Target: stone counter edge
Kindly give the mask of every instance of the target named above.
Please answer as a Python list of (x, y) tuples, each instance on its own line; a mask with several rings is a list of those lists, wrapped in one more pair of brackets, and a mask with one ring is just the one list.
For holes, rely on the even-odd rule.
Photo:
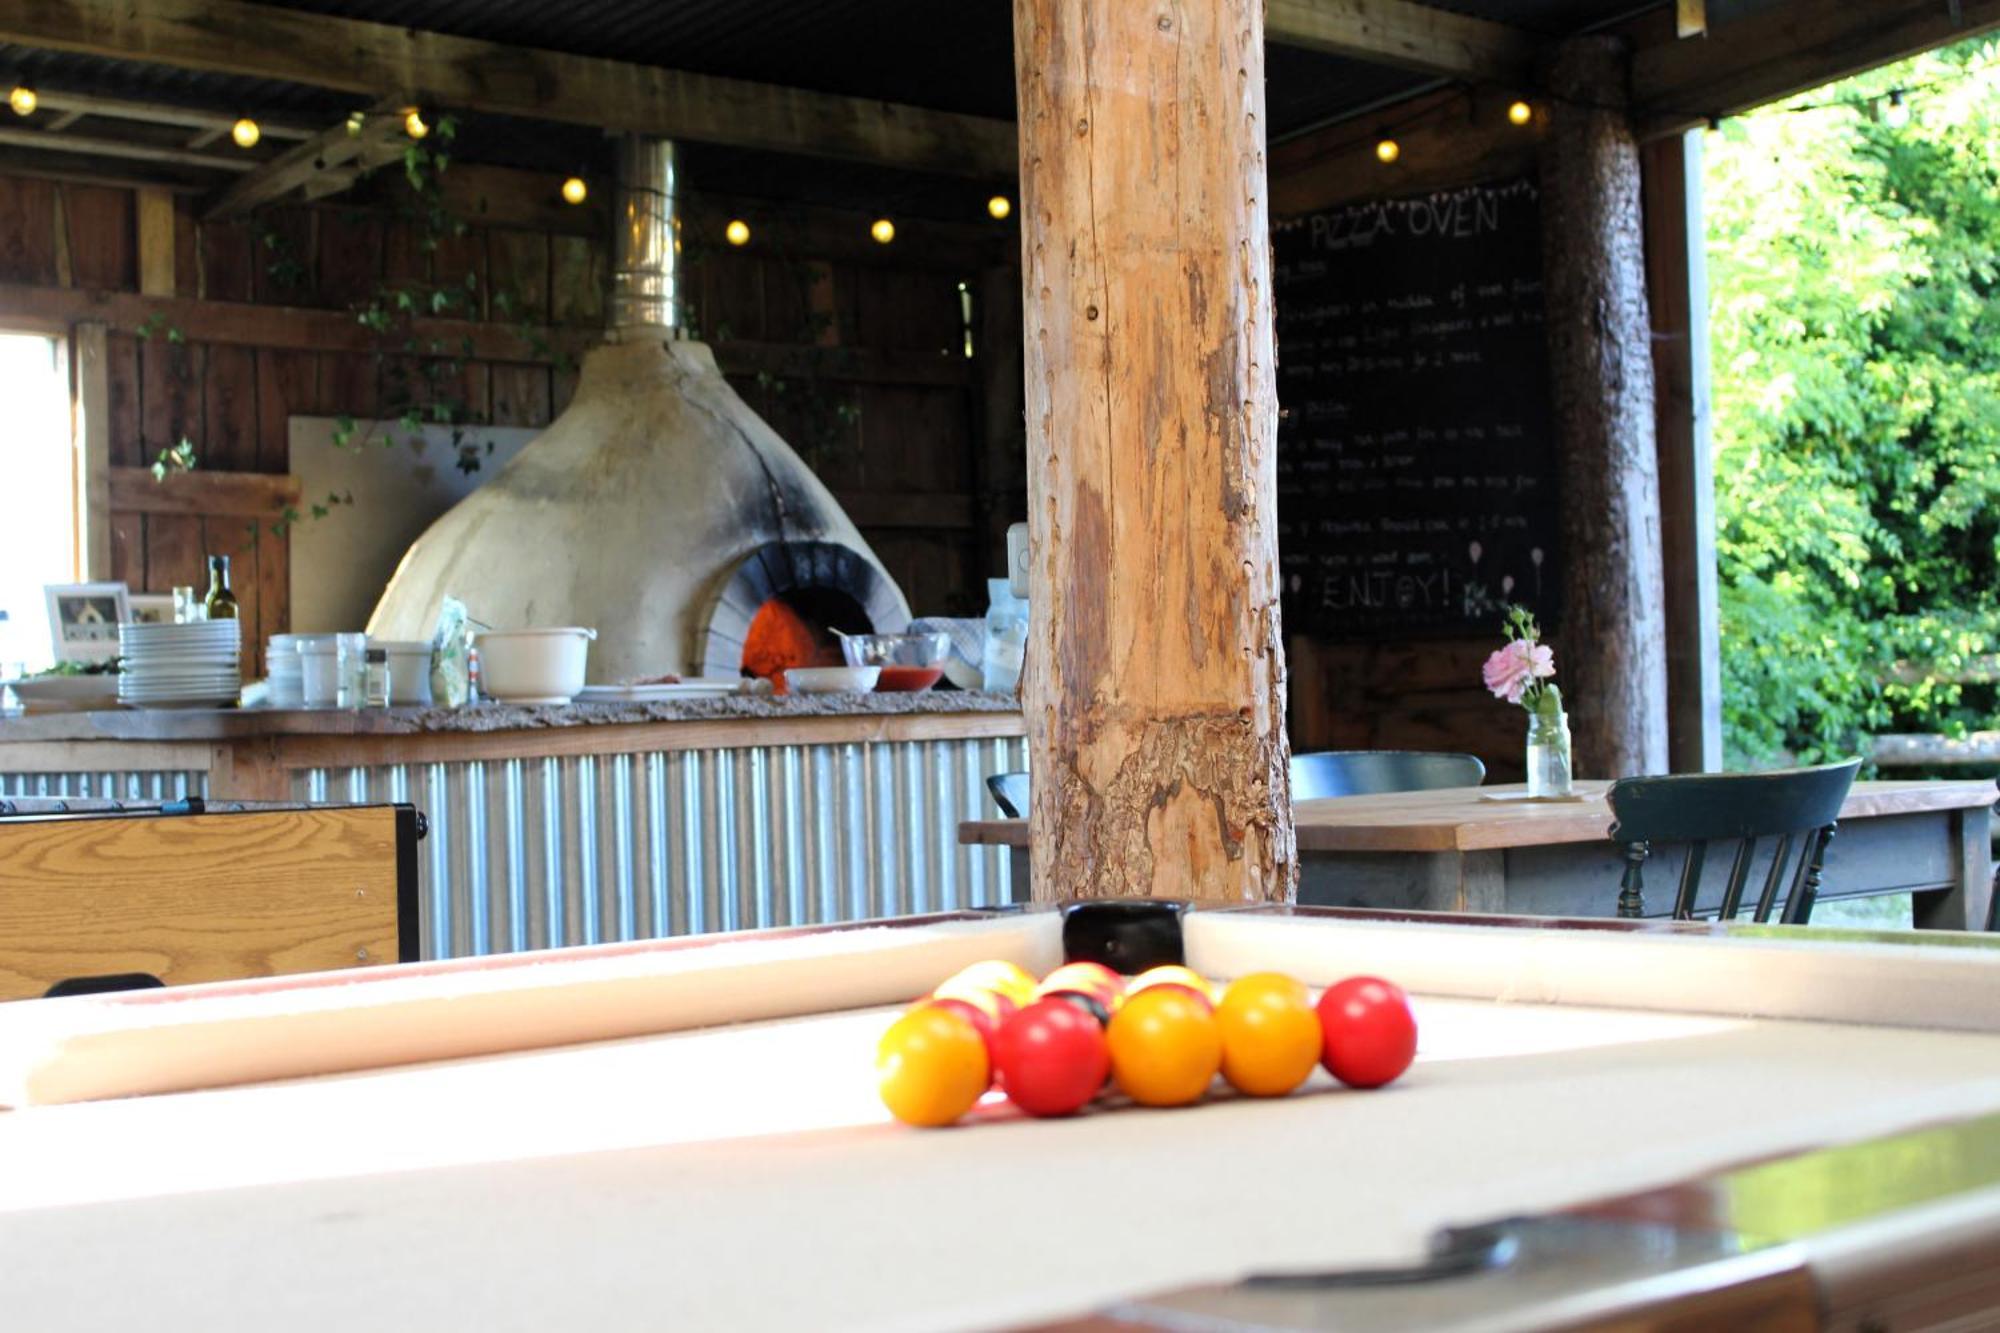
[(602, 704), (523, 707), (494, 702), (461, 709), (407, 707), (382, 710), (128, 710), (25, 714), (0, 718), (0, 743), (111, 741), (194, 741), (237, 740), (268, 736), (360, 736), (477, 734), (660, 723), (1018, 713), (1019, 703), (1013, 695), (950, 691), (907, 694), (771, 696), (730, 696), (646, 704)]

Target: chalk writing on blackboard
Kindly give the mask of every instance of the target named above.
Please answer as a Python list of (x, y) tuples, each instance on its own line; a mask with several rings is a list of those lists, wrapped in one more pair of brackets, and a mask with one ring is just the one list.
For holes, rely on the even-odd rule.
[(1278, 454), (1279, 533), (1286, 630), (1331, 638), (1483, 632), (1494, 625), (1502, 602), (1526, 603), (1549, 623), (1556, 617), (1557, 506), (1543, 310), (1539, 198), (1532, 181), (1519, 180), (1429, 195), (1361, 204), (1283, 221), (1274, 226), (1281, 418)]

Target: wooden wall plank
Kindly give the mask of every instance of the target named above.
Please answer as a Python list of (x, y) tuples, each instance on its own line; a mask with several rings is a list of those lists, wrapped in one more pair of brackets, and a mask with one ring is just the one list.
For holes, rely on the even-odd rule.
[(199, 344), (175, 343), (158, 334), (140, 343), (141, 389), (141, 464), (149, 464), (159, 452), (186, 438), (194, 442), (199, 452), (205, 433), (203, 379), (207, 348)]
[(463, 231), (440, 237), (431, 258), (433, 281), (439, 285), (468, 286), (472, 298), (462, 314), (469, 319), (483, 318), (488, 309), (490, 270), (486, 230), (477, 226), (468, 226)]
[(49, 181), (19, 177), (0, 177), (0, 218), (7, 219), (8, 225), (0, 230), (0, 281), (53, 285), (58, 282), (55, 184)]
[(365, 420), (378, 415), (381, 403), (380, 368), (375, 357), (367, 354), (330, 353), (321, 358), (319, 380), (320, 411), (327, 415), (346, 415)]
[(495, 318), (514, 322), (524, 319), (537, 323), (546, 321), (550, 307), (551, 254), (549, 237), (545, 234), (508, 228), (493, 228), (489, 234), (488, 243), (492, 289), (488, 312)]
[(127, 583), (129, 589), (140, 590), (149, 588), (145, 565), (145, 519), (139, 513), (113, 511), (111, 515), (111, 580)]
[(502, 363), (491, 366), (492, 424), (533, 427), (545, 426), (551, 419), (552, 389), (548, 367), (543, 366)]
[(297, 502), (301, 485), (295, 477), (246, 472), (227, 472), (200, 470), (157, 478), (149, 468), (113, 467), (108, 477), (110, 507), (119, 512), (251, 518), (276, 517), (285, 506)]
[(145, 551), (145, 590), (164, 593), (177, 586), (192, 586), (200, 593), (207, 585), (201, 517), (191, 514), (149, 514), (144, 519)]
[(70, 184), (62, 187), (74, 286), (95, 290), (136, 291), (138, 280), (135, 192), (129, 189)]
[(270, 209), (258, 217), (253, 275), (255, 299), (262, 304), (320, 305), (316, 277), (318, 210), (307, 208)]
[(608, 279), (608, 262), (604, 243), (593, 238), (558, 235), (551, 237), (551, 322), (556, 324), (600, 328), (605, 320), (605, 296)]
[(321, 358), (312, 353), (265, 348), (257, 351), (257, 398), (256, 471), (268, 473), (289, 472), (288, 422), (291, 416), (319, 413), (319, 393), (318, 378)]
[(106, 334), (106, 359), (110, 437), (110, 460), (113, 465), (138, 466), (144, 461), (139, 422), (140, 397), (139, 340), (130, 334), (111, 332)]
[(267, 645), (271, 635), (289, 632), (290, 567), (289, 560), (289, 533), (279, 533), (269, 521), (259, 524), (256, 537), (257, 551), (257, 584), (259, 631), (255, 663), (258, 675), (268, 674)]
[(210, 221), (199, 224), (197, 234), (198, 296), (210, 301), (248, 302), (254, 298), (258, 247), (251, 226), (240, 221)]
[(256, 355), (252, 348), (218, 344), (207, 346), (204, 380), (204, 434), (196, 441), (204, 469), (255, 472), (260, 464)]
[(370, 300), (383, 278), (385, 257), (383, 228), (379, 219), (348, 209), (318, 210), (317, 259), (317, 291), (321, 302), (338, 307), (350, 307)]

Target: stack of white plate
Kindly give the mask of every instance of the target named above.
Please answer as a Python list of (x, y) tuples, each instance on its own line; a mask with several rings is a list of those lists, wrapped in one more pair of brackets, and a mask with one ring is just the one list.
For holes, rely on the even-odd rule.
[(274, 708), (300, 708), (304, 706), (303, 693), (302, 664), (298, 649), (299, 640), (308, 636), (289, 634), (271, 635), (267, 641), (266, 664), (269, 683), (268, 704)]
[(136, 623), (120, 625), (120, 655), (124, 660), (117, 693), (122, 704), (139, 707), (200, 707), (235, 703), (240, 693), (240, 625), (235, 619), (182, 623)]

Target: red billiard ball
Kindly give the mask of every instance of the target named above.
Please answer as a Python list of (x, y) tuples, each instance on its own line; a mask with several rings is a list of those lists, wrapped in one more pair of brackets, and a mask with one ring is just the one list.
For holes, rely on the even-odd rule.
[(1089, 1012), (1052, 996), (1025, 1007), (1002, 1023), (994, 1041), (994, 1059), (999, 1084), (1011, 1101), (1032, 1116), (1070, 1115), (1090, 1101), (1104, 1085), (1109, 1068), (1109, 1055), (1102, 1028)]
[(1392, 983), (1373, 977), (1350, 977), (1325, 990), (1317, 1006), (1323, 1037), (1322, 1065), (1337, 1079), (1355, 1088), (1374, 1088), (1388, 1084), (1404, 1072), (1413, 1061), (1417, 1043), (1416, 1023), (1404, 990)]

